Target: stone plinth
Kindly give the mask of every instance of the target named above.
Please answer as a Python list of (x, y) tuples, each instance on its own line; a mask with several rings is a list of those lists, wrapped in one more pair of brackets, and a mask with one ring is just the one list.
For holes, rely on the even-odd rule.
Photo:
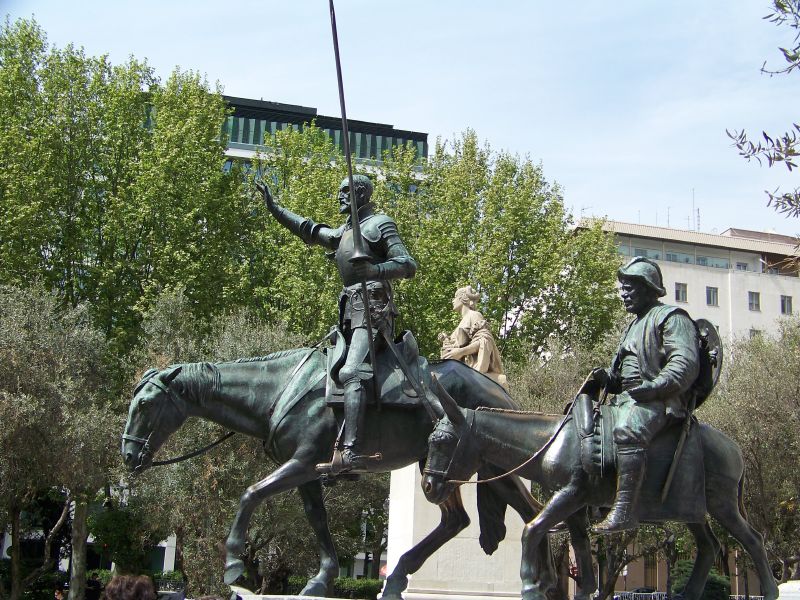
[[(479, 546), (479, 526), (475, 485), (465, 485), (461, 487), (463, 501), (471, 520), (471, 525), (432, 555), (417, 573), (410, 576), (408, 588), (404, 594), (406, 600), (471, 600), (507, 598), (512, 599), (520, 598), (521, 585), (519, 576), (523, 522), (520, 516), (509, 507), (506, 514), (507, 535), (493, 555), (487, 556)], [(440, 509), (425, 499), (420, 487), (421, 476), (416, 464), (391, 473), (390, 508), (387, 559), (387, 573), (391, 573), (398, 561), (400, 556), (432, 531), (440, 522)]]

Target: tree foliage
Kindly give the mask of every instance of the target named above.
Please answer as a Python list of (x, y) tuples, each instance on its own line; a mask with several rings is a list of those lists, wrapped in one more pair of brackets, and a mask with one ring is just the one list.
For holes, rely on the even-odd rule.
[(749, 520), (765, 537), (765, 544), (769, 554), (781, 563), (782, 579), (789, 579), (792, 567), (800, 561), (800, 511), (798, 507), (798, 492), (800, 486), (800, 321), (796, 317), (781, 322), (778, 334), (774, 337), (762, 335), (734, 344), (728, 366), (714, 398), (701, 408), (700, 416), (733, 437), (742, 449), (746, 464), (745, 499)]
[(223, 171), (225, 140), (219, 132), (227, 109), (224, 101), (198, 74), (176, 71), (162, 85), (147, 64), (133, 59), (113, 67), (105, 56), (89, 57), (76, 47), (49, 48), (44, 34), (34, 21), (20, 20), (12, 24), (7, 21), (0, 32), (0, 115), (5, 123), (0, 138), (0, 158), (5, 166), (0, 175), (0, 282), (26, 285), (36, 280), (57, 291), (65, 307), (87, 302), (96, 325), (123, 351), (129, 350), (137, 339), (142, 314), (162, 291), (183, 284), (198, 318), (216, 313), (233, 297), (241, 300), (249, 256), (238, 243), (251, 221), (250, 201), (241, 194), (237, 173)]
[[(794, 123), (787, 132), (771, 135), (764, 131), (760, 139), (752, 140), (744, 130), (727, 132), (741, 155), (748, 160), (756, 160), (760, 165), (766, 162), (769, 167), (778, 164), (784, 164), (790, 172), (797, 167), (796, 159), (800, 154), (797, 137), (800, 132), (800, 124)], [(776, 69), (767, 68), (766, 61), (762, 67), (762, 72), (770, 75), (789, 74), (800, 67), (800, 0), (772, 0), (771, 12), (763, 18), (776, 26), (790, 29), (793, 37), (790, 46), (779, 48), (786, 65)], [(790, 191), (782, 192), (778, 190), (766, 192), (769, 198), (768, 204), (774, 207), (779, 212), (792, 217), (800, 217), (800, 187)]]
[[(707, 580), (701, 596), (701, 600), (728, 600), (731, 591), (731, 587), (729, 578), (722, 575), (713, 567)], [(694, 562), (690, 560), (681, 560), (677, 562), (671, 574), (673, 582), (672, 592), (676, 594), (683, 592), (691, 574)]]
[[(104, 385), (105, 338), (92, 327), (84, 306), (62, 311), (55, 296), (38, 288), (23, 290), (3, 285), (0, 289), (0, 421), (3, 425), (0, 429), (0, 532), (10, 525), (12, 530), (12, 576), (10, 597), (14, 600), (47, 569), (52, 568), (51, 545), (67, 518), (71, 501), (94, 491), (103, 485), (115, 449), (120, 419), (108, 411)], [(21, 513), (33, 504), (40, 495), (51, 489), (64, 490), (62, 515), (47, 534), (43, 568), (21, 578), (19, 553)]]

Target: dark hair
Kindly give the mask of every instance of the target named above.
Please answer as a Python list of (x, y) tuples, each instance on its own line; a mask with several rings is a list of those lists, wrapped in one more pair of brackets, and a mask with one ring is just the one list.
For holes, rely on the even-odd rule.
[(112, 578), (106, 586), (103, 596), (106, 600), (156, 600), (157, 597), (155, 587), (151, 578), (142, 575), (138, 576), (124, 575), (120, 575)]

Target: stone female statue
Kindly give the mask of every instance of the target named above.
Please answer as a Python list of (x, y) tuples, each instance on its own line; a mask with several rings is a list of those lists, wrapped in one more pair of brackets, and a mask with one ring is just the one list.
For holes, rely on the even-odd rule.
[(507, 390), (508, 388), (499, 350), (486, 320), (480, 312), (475, 309), (479, 294), (470, 286), (457, 289), (453, 302), (453, 311), (461, 313), (461, 320), (455, 330), (449, 335), (443, 332), (437, 337), (442, 344), (440, 355), (441, 359), (452, 359), (459, 360), (476, 370), (486, 375)]

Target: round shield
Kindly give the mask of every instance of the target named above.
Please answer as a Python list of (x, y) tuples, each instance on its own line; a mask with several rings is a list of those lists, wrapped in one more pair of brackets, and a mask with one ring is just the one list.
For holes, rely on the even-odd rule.
[(718, 381), (722, 370), (724, 352), (722, 341), (716, 328), (711, 322), (705, 319), (696, 319), (695, 322), (698, 329), (700, 340), (701, 377), (709, 380), (699, 387), (707, 389), (698, 390), (697, 404), (698, 408), (708, 396)]

